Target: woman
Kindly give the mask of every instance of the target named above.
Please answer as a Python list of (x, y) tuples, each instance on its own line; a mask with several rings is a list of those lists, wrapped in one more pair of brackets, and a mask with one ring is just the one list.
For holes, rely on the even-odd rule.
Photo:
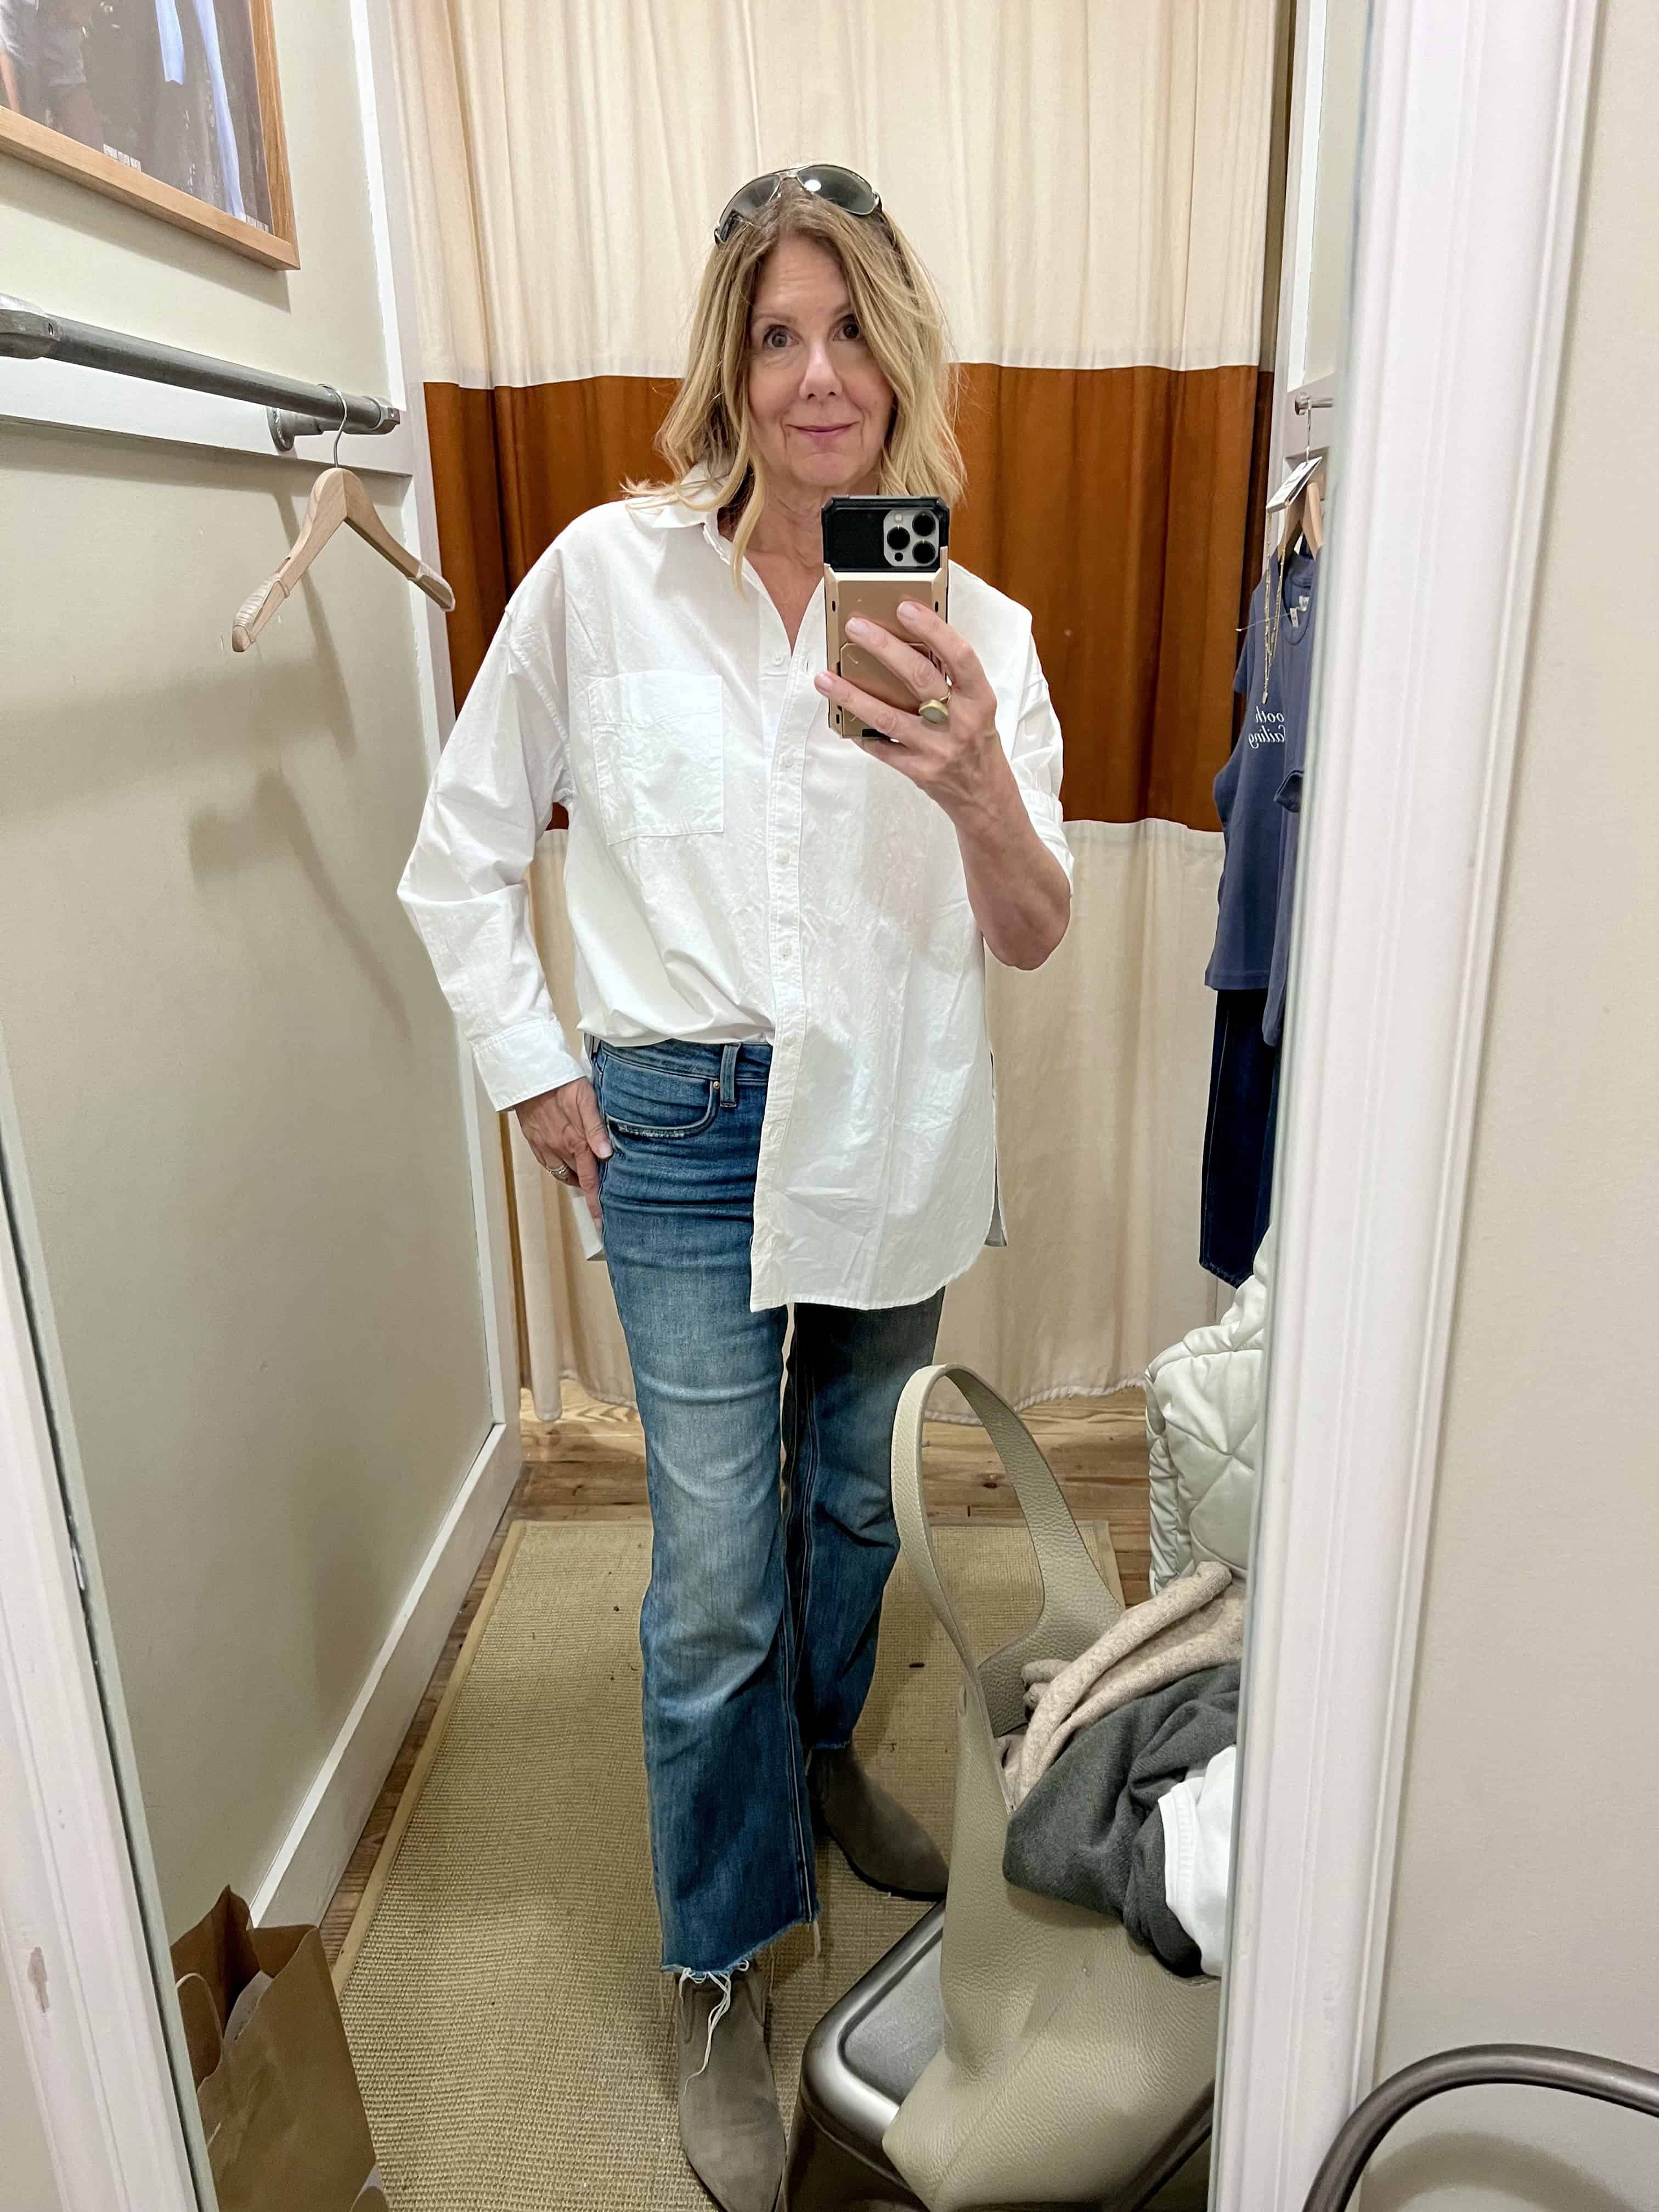
[[(871, 187), (850, 172), (823, 166), (757, 179), (727, 204), (700, 290), (686, 374), (660, 437), (669, 485), (587, 513), (562, 535), (518, 590), (447, 746), (401, 890), (498, 1108), (512, 1107), (544, 1168), (580, 1187), (601, 1227), (646, 1434), (654, 1558), (642, 1619), (645, 1741), (664, 1968), (678, 1976), (682, 2136), (695, 2171), (731, 2212), (771, 2212), (785, 2148), (764, 2042), (767, 1946), (817, 1915), (812, 1830), (827, 1831), (866, 1881), (911, 1897), (942, 1894), (945, 1863), (920, 1826), (863, 1774), (851, 1741), (871, 1680), (883, 1591), (896, 1553), (887, 1462), (897, 1396), (933, 1353), (944, 1286), (997, 1231), (993, 1085), (983, 1010), (983, 946), (1009, 965), (1039, 966), (1066, 928), (1071, 878), (1058, 801), (1060, 739), (1024, 611), (957, 567), (949, 626), (918, 605), (905, 611), (912, 644), (860, 635), (923, 704), (949, 688), (943, 726), (878, 702), (825, 672), (821, 507), (840, 493), (959, 494), (949, 356), (935, 294)], [(523, 878), (555, 804), (571, 817), (566, 875), (586, 1058), (560, 1031), (532, 945)], [(826, 700), (883, 733), (856, 745), (833, 734)]]

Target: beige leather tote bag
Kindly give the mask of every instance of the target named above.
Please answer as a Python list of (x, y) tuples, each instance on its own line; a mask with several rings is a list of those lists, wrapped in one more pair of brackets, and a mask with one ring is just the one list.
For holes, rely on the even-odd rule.
[[(1123, 1608), (1102, 1580), (1048, 1463), (1013, 1410), (975, 1373), (939, 1365), (914, 1376), (900, 1401), (893, 1443), (892, 1495), (904, 1556), (961, 1657), (964, 1669), (951, 1870), (941, 1952), (944, 2041), (884, 2135), (887, 2156), (932, 2212), (965, 2212), (973, 2208), (1137, 2201), (1147, 2179), (1166, 2171), (1170, 2148), (1194, 2142), (1212, 2091), (1218, 2021), (1218, 1984), (1172, 1975), (1116, 1921), (1012, 1887), (1001, 1875), (1007, 1820), (997, 1738), (1024, 1724), (1024, 1663), (1036, 1657), (1074, 1658), (1109, 1627)], [(924, 1510), (921, 1476), (922, 1429), (931, 1396), (948, 1377), (990, 1435), (1016, 1491), (1034, 1543), (1045, 1595), (1039, 1621), (1025, 1636), (978, 1665), (939, 1572)]]

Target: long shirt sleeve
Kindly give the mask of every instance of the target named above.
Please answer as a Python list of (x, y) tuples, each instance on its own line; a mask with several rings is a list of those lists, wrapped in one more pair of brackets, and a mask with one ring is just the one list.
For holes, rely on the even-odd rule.
[(495, 1106), (502, 1109), (585, 1075), (586, 1059), (573, 1050), (555, 1013), (533, 934), (526, 875), (553, 805), (568, 798), (568, 731), (563, 701), (564, 640), (547, 622), (547, 612), (562, 615), (562, 593), (542, 578), (534, 629), (524, 621), (518, 599), (507, 611), (445, 747), (399, 889), (399, 898), (426, 946), (441, 986), (471, 1048), (480, 1077)]

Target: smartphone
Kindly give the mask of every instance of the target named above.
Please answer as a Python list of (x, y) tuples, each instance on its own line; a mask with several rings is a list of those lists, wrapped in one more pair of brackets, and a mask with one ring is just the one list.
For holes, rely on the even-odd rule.
[[(848, 682), (891, 705), (913, 713), (918, 703), (912, 690), (873, 655), (844, 636), (845, 623), (853, 616), (863, 617), (915, 647), (896, 616), (901, 601), (916, 600), (948, 621), (949, 506), (937, 498), (876, 495), (831, 498), (823, 508), (827, 666)], [(855, 715), (830, 704), (830, 726), (850, 740), (882, 738)]]

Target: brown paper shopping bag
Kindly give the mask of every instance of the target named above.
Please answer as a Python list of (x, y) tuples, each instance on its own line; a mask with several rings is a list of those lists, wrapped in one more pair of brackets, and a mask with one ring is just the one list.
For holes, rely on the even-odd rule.
[(222, 2212), (385, 2212), (372, 2139), (320, 1937), (314, 1928), (252, 1929), (246, 1905), (227, 1888), (207, 1917), (172, 1946), (172, 1954), (205, 2136)]

